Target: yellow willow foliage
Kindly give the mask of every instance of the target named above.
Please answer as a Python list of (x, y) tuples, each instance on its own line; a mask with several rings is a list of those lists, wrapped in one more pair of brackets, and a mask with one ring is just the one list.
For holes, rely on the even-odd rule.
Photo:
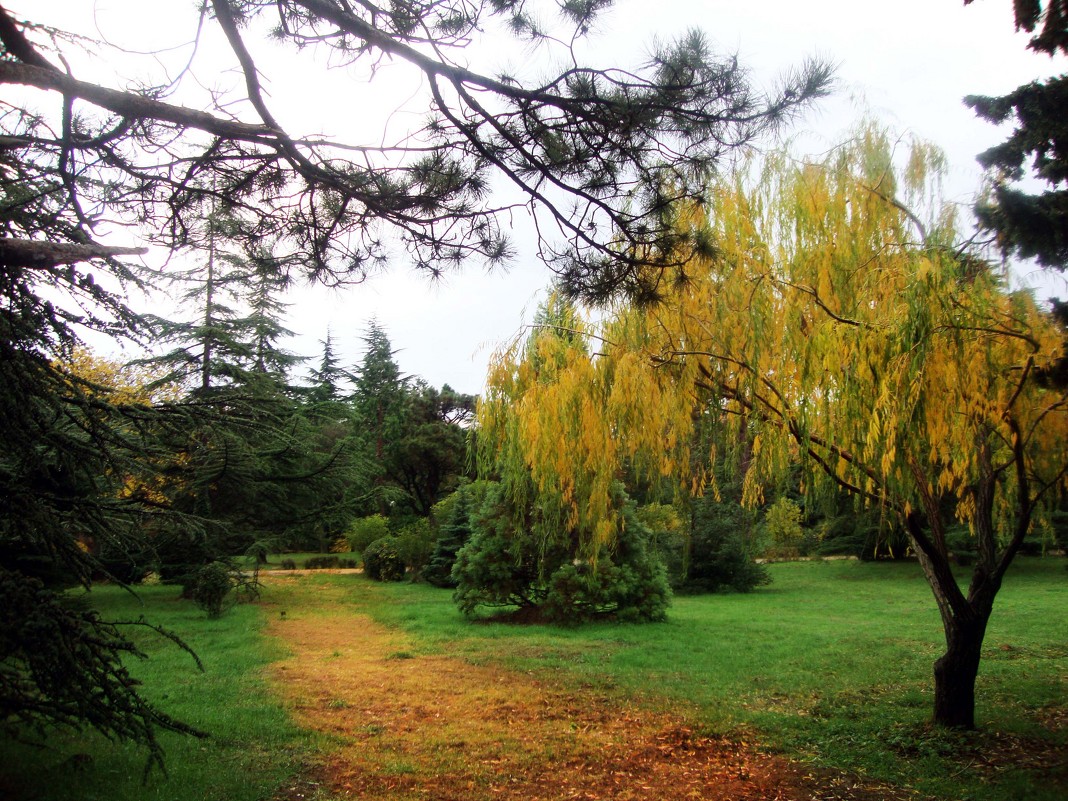
[[(167, 383), (150, 389), (160, 376), (159, 371), (142, 366), (130, 365), (98, 355), (88, 348), (80, 347), (74, 349), (66, 360), (57, 366), (67, 374), (80, 380), (79, 391), (88, 393), (116, 406), (142, 406), (177, 401), (181, 394), (181, 389), (177, 384)], [(165, 487), (166, 483), (159, 475), (141, 476), (128, 475), (123, 478), (118, 493), (121, 498), (143, 498), (162, 507), (168, 503)], [(180, 453), (171, 457), (175, 464), (183, 465), (189, 462), (188, 454)]]
[(842, 484), (899, 514), (954, 497), (960, 518), (970, 522), (975, 509), (970, 493), (981, 478), (997, 473), (997, 508), (1006, 514), (1018, 500), (1017, 463), (1035, 487), (1063, 481), (1068, 455), (1068, 410), (1064, 392), (1045, 387), (1035, 376), (1062, 353), (1063, 335), (1027, 292), (1008, 292), (999, 274), (978, 259), (956, 251), (953, 211), (937, 202), (943, 157), (928, 144), (895, 142), (875, 126), (866, 126), (821, 164), (800, 164), (783, 155), (766, 159), (762, 173), (744, 174), (714, 187), (708, 208), (689, 207), (677, 224), (716, 247), (680, 270), (662, 304), (651, 308), (619, 307), (596, 333), (574, 323), (581, 335), (562, 336), (546, 330), (497, 356), (478, 418), (484, 458), (501, 474), (528, 478), (526, 500), (537, 501), (551, 524), (576, 531), (594, 554), (616, 528), (608, 487), (625, 465), (646, 477), (673, 476), (700, 493), (714, 473), (693, 469), (688, 448), (698, 419), (720, 426), (713, 458), (744, 464), (743, 501), (762, 503), (764, 486), (801, 462), (806, 493), (836, 490)]
[(68, 374), (75, 376), (85, 383), (83, 389), (93, 394), (104, 396), (108, 402), (117, 405), (149, 405), (155, 402), (176, 401), (180, 396), (180, 387), (171, 383), (152, 389), (148, 389), (160, 376), (159, 372), (146, 367), (127, 364), (98, 355), (88, 348), (78, 347), (58, 366)]
[[(747, 501), (758, 501), (761, 485), (806, 452), (823, 464), (804, 477), (806, 487), (827, 486), (830, 475), (900, 512), (947, 493), (962, 500), (958, 513), (969, 518), (968, 491), (982, 477), (1013, 463), (1019, 453), (1033, 482), (1060, 480), (1068, 455), (1068, 427), (1064, 393), (1041, 386), (1034, 374), (1061, 355), (1062, 335), (1026, 292), (1007, 292), (999, 275), (986, 265), (953, 250), (953, 214), (932, 204), (942, 157), (929, 146), (912, 145), (904, 171), (894, 171), (894, 149), (904, 147), (870, 126), (821, 165), (801, 165), (783, 157), (768, 160), (764, 172), (749, 185), (742, 179), (716, 187), (708, 210), (692, 208), (679, 224), (694, 229), (710, 226), (716, 255), (686, 265), (687, 279), (646, 317), (665, 339), (641, 346), (651, 361), (682, 366), (675, 390), (720, 412), (735, 441), (752, 439), (751, 460), (745, 486)], [(1010, 509), (1017, 489), (1013, 470), (1002, 471), (999, 504)], [(923, 221), (913, 209), (932, 209)]]
[[(514, 343), (493, 358), (486, 389), (478, 408), (478, 439), (482, 471), (499, 475), (519, 508), (531, 504), (538, 512), (525, 522), (545, 547), (557, 541), (577, 545), (586, 558), (595, 560), (600, 549), (611, 544), (622, 523), (618, 504), (613, 502), (612, 484), (620, 478), (625, 466), (653, 481), (687, 463), (686, 443), (679, 433), (689, 423), (693, 402), (679, 396), (667, 375), (651, 369), (641, 350), (616, 349), (571, 313), (564, 324), (558, 321), (536, 328), (525, 343)], [(550, 299), (550, 320), (563, 301)]]

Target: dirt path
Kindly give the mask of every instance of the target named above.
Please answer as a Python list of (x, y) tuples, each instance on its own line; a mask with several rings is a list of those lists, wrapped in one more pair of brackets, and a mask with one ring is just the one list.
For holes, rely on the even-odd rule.
[[(339, 606), (348, 606), (337, 587), (323, 581), (314, 588), (321, 607), (290, 609), (284, 618), (274, 614), (268, 632), (283, 641), (293, 655), (274, 666), (276, 683), (298, 724), (329, 736), (330, 753), (279, 799), (355, 799), (459, 801), (672, 800), (730, 801), (904, 799), (913, 796), (894, 788), (861, 785), (846, 777), (815, 775), (781, 758), (762, 754), (747, 743), (699, 736), (681, 719), (645, 710), (543, 678), (444, 656), (413, 656), (405, 634), (384, 628), (356, 610), (338, 615)], [(271, 578), (271, 583), (302, 581), (297, 578)]]

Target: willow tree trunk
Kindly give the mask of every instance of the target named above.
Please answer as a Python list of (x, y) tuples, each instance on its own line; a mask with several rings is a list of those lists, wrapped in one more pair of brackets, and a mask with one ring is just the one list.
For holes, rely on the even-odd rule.
[(975, 688), (984, 636), (989, 615), (989, 611), (967, 619), (955, 618), (946, 627), (947, 650), (934, 664), (934, 686), (935, 691), (933, 719), (936, 724), (948, 727), (970, 729), (975, 727)]
[(946, 642), (946, 651), (934, 664), (935, 693), (933, 719), (936, 724), (953, 728), (975, 728), (975, 687), (986, 629), (992, 611), (994, 598), (1000, 586), (1000, 575), (981, 554), (974, 569), (967, 597), (957, 583), (940, 531), (930, 537), (926, 534), (924, 517), (913, 512), (906, 519), (906, 526), (922, 568), (935, 597), (942, 619)]

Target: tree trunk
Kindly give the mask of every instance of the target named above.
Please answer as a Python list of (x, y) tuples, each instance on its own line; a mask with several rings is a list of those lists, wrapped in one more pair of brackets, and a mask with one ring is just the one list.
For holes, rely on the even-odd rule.
[(939, 607), (946, 639), (946, 652), (934, 663), (935, 694), (933, 720), (935, 724), (952, 728), (970, 729), (975, 727), (975, 685), (986, 628), (1000, 580), (990, 576), (984, 561), (981, 557), (974, 569), (972, 587), (967, 597), (962, 592), (954, 576), (941, 536), (927, 537), (924, 516), (916, 513), (906, 516), (906, 526), (920, 563)]
[(951, 728), (970, 729), (975, 728), (975, 686), (980, 660), (981, 650), (989, 614), (980, 614), (970, 620), (954, 619), (946, 628), (947, 650), (934, 664), (935, 697), (934, 704), (934, 723)]

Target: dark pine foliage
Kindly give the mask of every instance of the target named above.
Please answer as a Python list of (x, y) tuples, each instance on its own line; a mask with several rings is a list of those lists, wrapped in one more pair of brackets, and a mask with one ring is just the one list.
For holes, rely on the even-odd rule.
[(709, 494), (693, 501), (690, 559), (686, 579), (681, 588), (685, 592), (749, 592), (772, 581), (766, 566), (755, 562), (747, 537), (754, 525), (754, 513), (740, 505), (740, 497), (719, 502)]
[(437, 587), (455, 588), (457, 583), (452, 574), (457, 554), (471, 537), (471, 515), (473, 502), (471, 485), (465, 484), (456, 490), (447, 520), (440, 526), (438, 535), (433, 552), (423, 573), (423, 578), (429, 583)]
[[(91, 727), (111, 739), (127, 739), (145, 745), (150, 753), (146, 769), (154, 765), (163, 767), (163, 751), (156, 735), (160, 729), (203, 737), (207, 735), (171, 717), (145, 701), (134, 688), (137, 683), (122, 662), (128, 657), (145, 657), (120, 631), (121, 626), (148, 624), (105, 622), (92, 610), (77, 610), (37, 579), (0, 567), (0, 661), (0, 734), (18, 739), (44, 738), (53, 725), (80, 731)], [(173, 638), (169, 633), (156, 629), (163, 635)]]
[[(1068, 75), (1062, 75), (1043, 81), (1033, 81), (1002, 97), (968, 96), (964, 101), (981, 117), (995, 124), (1013, 122), (1015, 127), (1008, 140), (978, 155), (979, 162), (994, 174), (993, 195), (977, 204), (976, 213), (982, 227), (995, 233), (999, 244), (1005, 252), (1036, 260), (1042, 266), (1063, 271), (1068, 265), (1068, 117)], [(1014, 3), (1016, 28), (1035, 34), (1028, 45), (1032, 50), (1052, 56), (1068, 54), (1068, 2), (1064, 0), (1027, 0)], [(1033, 194), (1012, 186), (1029, 175), (1048, 185), (1044, 192)]]

